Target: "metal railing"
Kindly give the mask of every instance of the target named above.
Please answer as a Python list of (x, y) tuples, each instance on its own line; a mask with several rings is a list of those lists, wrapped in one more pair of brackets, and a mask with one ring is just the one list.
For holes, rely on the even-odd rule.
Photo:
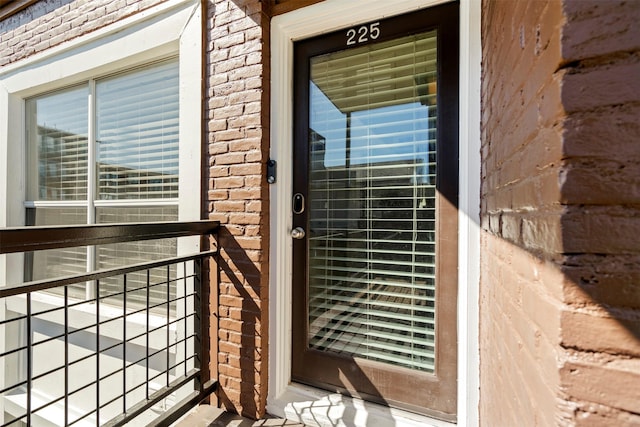
[[(217, 381), (207, 378), (206, 369), (200, 369), (208, 351), (208, 340), (202, 333), (208, 323), (206, 280), (202, 280), (203, 264), (210, 262), (213, 270), (217, 249), (62, 277), (0, 286), (0, 426), (64, 425), (69, 426), (169, 425), (216, 389)], [(194, 236), (206, 237), (216, 234), (220, 224), (216, 221), (179, 222), (80, 226), (0, 228), (0, 254), (5, 254), (5, 271), (23, 268), (24, 260), (10, 254), (25, 254), (24, 259), (33, 251)], [(87, 286), (87, 297), (81, 298), (69, 292), (72, 286)]]

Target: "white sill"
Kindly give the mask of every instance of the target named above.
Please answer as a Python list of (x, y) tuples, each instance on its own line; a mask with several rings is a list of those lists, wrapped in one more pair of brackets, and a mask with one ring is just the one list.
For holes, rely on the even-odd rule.
[[(31, 425), (39, 427), (64, 426), (64, 399), (36, 412), (31, 414)], [(173, 406), (176, 402), (176, 398), (175, 393), (163, 399), (147, 411), (132, 420), (137, 425), (146, 425), (155, 418), (158, 414), (162, 414), (167, 408)], [(9, 394), (4, 396), (4, 410), (16, 418), (23, 416), (26, 412), (27, 404), (27, 393), (23, 393)], [(50, 402), (53, 399), (45, 393), (37, 389), (33, 389), (31, 399), (31, 407), (38, 408)], [(79, 408), (68, 405), (70, 423), (84, 415), (91, 409), (87, 408)], [(96, 427), (96, 416), (95, 412), (75, 423), (74, 426), (83, 427)], [(160, 390), (164, 385), (153, 382), (149, 382), (150, 393)], [(112, 413), (107, 416), (110, 418), (120, 415), (120, 413)], [(101, 424), (110, 421), (101, 417)], [(86, 401), (93, 401), (90, 397)], [(26, 423), (26, 417), (22, 420)], [(100, 411), (109, 412), (103, 409)]]
[[(41, 410), (36, 414), (32, 414), (31, 425), (40, 427), (59, 426), (64, 424), (64, 407), (63, 402), (59, 402)], [(21, 416), (26, 412), (27, 393), (20, 393), (4, 396), (5, 411), (16, 417)], [(51, 401), (47, 396), (34, 390), (31, 397), (31, 406), (37, 408)], [(92, 426), (96, 426), (95, 414), (92, 414), (74, 424), (79, 427)], [(80, 417), (85, 414), (76, 408), (69, 406), (69, 418), (71, 421)], [(26, 422), (26, 417), (22, 422)]]
[[(95, 300), (89, 300), (85, 301), (76, 299), (68, 298), (68, 305), (82, 303), (68, 308), (69, 330), (85, 328), (90, 325), (95, 325), (96, 317), (96, 307)], [(113, 319), (123, 318), (123, 308), (101, 302), (99, 306), (100, 314), (100, 336), (122, 340), (122, 325)], [(62, 311), (64, 307), (64, 298), (59, 296), (42, 292), (33, 292), (31, 297), (32, 305), (32, 316), (51, 316), (51, 314), (39, 315), (38, 313), (49, 310), (56, 310), (57, 317), (63, 317)], [(145, 310), (130, 315), (127, 309), (126, 320), (127, 335), (132, 337), (146, 334), (147, 328), (146, 324), (147, 314)], [(25, 296), (19, 296), (6, 299), (6, 308), (14, 312), (26, 315), (26, 306), (24, 302)], [(149, 313), (149, 329), (159, 328), (167, 324), (167, 318), (153, 313)], [(169, 326), (169, 331), (175, 336), (178, 324), (173, 316), (168, 321), (173, 322)], [(150, 343), (152, 348), (160, 348), (166, 346), (166, 342), (156, 343)], [(60, 324), (65, 321), (48, 320)]]
[(294, 421), (301, 422), (311, 427), (455, 427), (455, 424), (402, 410), (368, 402), (361, 399), (348, 397), (337, 393), (333, 393), (299, 384), (290, 384), (278, 398), (269, 400), (267, 406), (267, 412), (274, 415)]

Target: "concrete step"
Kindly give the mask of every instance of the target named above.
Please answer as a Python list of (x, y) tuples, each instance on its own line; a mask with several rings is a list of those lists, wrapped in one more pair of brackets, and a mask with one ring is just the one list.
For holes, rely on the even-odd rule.
[(198, 405), (197, 408), (173, 425), (173, 427), (280, 427), (284, 426), (289, 427), (304, 427), (303, 424), (287, 420), (276, 418), (267, 418), (257, 421), (248, 419), (238, 415), (225, 412), (224, 410), (208, 405)]

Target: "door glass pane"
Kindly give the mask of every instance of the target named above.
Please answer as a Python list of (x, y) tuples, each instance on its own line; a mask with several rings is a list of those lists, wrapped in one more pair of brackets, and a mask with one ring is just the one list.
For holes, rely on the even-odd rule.
[(28, 157), (27, 200), (45, 200), (49, 201), (74, 200), (87, 200), (87, 179), (88, 89), (86, 85), (26, 100), (27, 148)]
[(310, 106), (309, 273), (309, 346), (315, 349), (383, 362), (428, 372), (434, 372), (435, 354), (435, 274), (436, 118), (436, 31), (432, 31), (389, 41), (311, 58)]
[(97, 99), (96, 108), (97, 114), (98, 200), (108, 200), (162, 198), (176, 198), (178, 194), (178, 130), (179, 108), (178, 61), (173, 61), (149, 68), (99, 81), (96, 86)]

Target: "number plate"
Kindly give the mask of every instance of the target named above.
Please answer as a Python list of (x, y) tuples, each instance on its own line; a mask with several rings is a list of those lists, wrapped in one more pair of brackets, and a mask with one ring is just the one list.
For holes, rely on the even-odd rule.
[(380, 27), (379, 28), (380, 21), (368, 24), (357, 27), (349, 28), (346, 33), (346, 44), (347, 46), (365, 43), (371, 40), (375, 40), (379, 38), (381, 34)]

